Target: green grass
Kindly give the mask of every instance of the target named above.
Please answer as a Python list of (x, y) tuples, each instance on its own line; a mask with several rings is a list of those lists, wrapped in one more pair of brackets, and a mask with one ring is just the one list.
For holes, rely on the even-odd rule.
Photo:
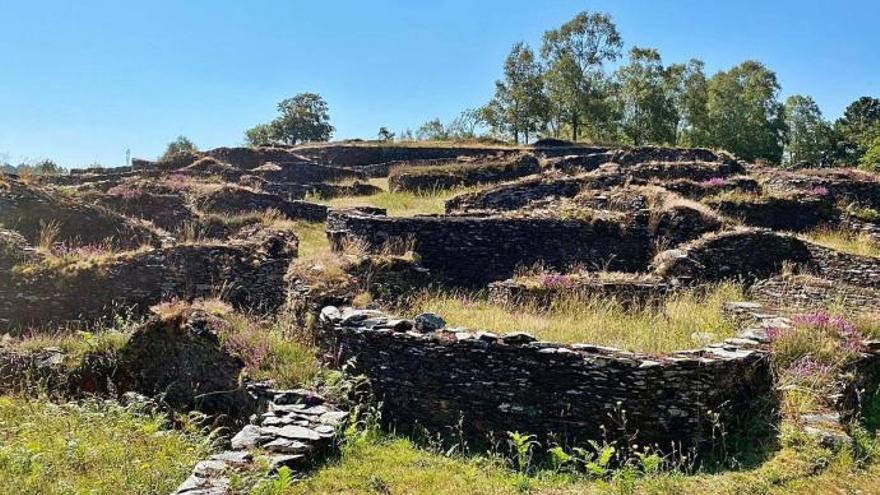
[(880, 244), (864, 233), (859, 233), (841, 229), (820, 228), (808, 232), (804, 235), (806, 239), (820, 245), (834, 249), (846, 253), (864, 256), (880, 257)]
[(643, 308), (629, 309), (613, 299), (597, 297), (564, 297), (557, 300), (548, 308), (541, 308), (531, 305), (513, 308), (489, 302), (485, 299), (446, 293), (425, 293), (414, 302), (413, 313), (430, 311), (441, 315), (449, 325), (501, 333), (516, 331), (530, 332), (540, 339), (554, 342), (599, 344), (634, 351), (660, 353), (697, 347), (733, 336), (736, 331), (735, 325), (722, 317), (721, 307), (725, 302), (743, 299), (740, 286), (722, 283), (706, 293), (686, 292), (671, 296), (657, 305), (647, 305)]
[(409, 216), (423, 214), (442, 214), (445, 210), (445, 201), (458, 194), (475, 190), (475, 188), (461, 188), (422, 192), (389, 192), (387, 179), (372, 179), (370, 183), (383, 189), (383, 191), (374, 195), (357, 197), (343, 197), (324, 200), (310, 199), (337, 208), (349, 208), (359, 206), (369, 206), (386, 209), (389, 216)]
[(643, 468), (632, 466), (598, 478), (580, 474), (556, 472), (549, 469), (531, 469), (527, 475), (510, 469), (499, 458), (484, 456), (447, 456), (433, 450), (421, 449), (407, 439), (381, 437), (358, 439), (343, 447), (343, 456), (319, 470), (311, 476), (287, 489), (284, 495), (329, 494), (343, 493), (351, 494), (465, 495), (494, 494), (572, 495), (579, 494), (771, 494), (880, 493), (880, 468), (875, 464), (880, 458), (877, 450), (868, 458), (857, 459), (846, 448), (841, 454), (833, 454), (803, 439), (794, 439), (757, 468), (716, 472), (701, 471), (688, 475), (681, 471), (661, 470), (646, 474)]
[(160, 415), (145, 415), (120, 406), (97, 401), (80, 404), (55, 405), (47, 401), (3, 395), (0, 399), (0, 494), (20, 495), (29, 494), (167, 494), (186, 478), (194, 463), (208, 454), (211, 446), (206, 436), (193, 429), (167, 430), (167, 417)]

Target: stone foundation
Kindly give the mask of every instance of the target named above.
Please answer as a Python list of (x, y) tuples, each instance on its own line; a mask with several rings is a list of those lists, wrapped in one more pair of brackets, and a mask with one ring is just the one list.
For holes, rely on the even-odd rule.
[(342, 312), (328, 306), (322, 313), (320, 339), (324, 349), (344, 361), (354, 357), (357, 371), (368, 377), (383, 407), (383, 418), (401, 430), (410, 431), (422, 427), (445, 436), (458, 427), (472, 444), (485, 444), (488, 438), (503, 439), (511, 431), (538, 435), (543, 442), (550, 438), (568, 446), (588, 440), (624, 440), (665, 450), (704, 446), (711, 438), (713, 426), (734, 429), (739, 415), (747, 411), (752, 400), (772, 393), (769, 359), (764, 352), (750, 347), (758, 344), (743, 338), (720, 346), (653, 357), (590, 345), (565, 345), (537, 342), (526, 334), (497, 335), (448, 329), (421, 334), (411, 330), (416, 326), (410, 321), (393, 319), (374, 312)]
[(625, 224), (599, 218), (589, 220), (548, 218), (462, 217), (427, 217), (396, 218), (349, 211), (336, 211), (329, 214), (327, 231), (333, 245), (338, 249), (349, 239), (364, 244), (368, 249), (379, 251), (390, 243), (412, 244), (412, 250), (418, 255), (422, 265), (447, 284), (469, 287), (480, 287), (492, 281), (509, 278), (517, 267), (528, 267), (540, 262), (553, 269), (564, 270), (575, 264), (620, 271), (645, 271), (648, 267), (651, 240), (644, 226)]

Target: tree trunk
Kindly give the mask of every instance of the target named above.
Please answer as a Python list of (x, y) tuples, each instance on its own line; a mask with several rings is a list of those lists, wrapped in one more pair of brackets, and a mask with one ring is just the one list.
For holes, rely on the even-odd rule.
[(572, 114), (572, 122), (571, 120), (572, 128), (572, 141), (577, 143), (578, 139), (578, 128), (579, 120), (576, 112)]

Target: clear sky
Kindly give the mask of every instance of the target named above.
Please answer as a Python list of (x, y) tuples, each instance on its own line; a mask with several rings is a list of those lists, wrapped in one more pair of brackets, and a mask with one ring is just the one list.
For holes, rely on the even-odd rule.
[(613, 0), (591, 1), (557, 0), (308, 0), (154, 0), (138, 2), (74, 0), (0, 0), (0, 152), (11, 160), (51, 158), (68, 168), (96, 163), (122, 165), (126, 147), (137, 157), (154, 158), (176, 135), (187, 135), (203, 148), (242, 143), (244, 129), (273, 118), (277, 101), (303, 91), (319, 92), (328, 101), (337, 138), (374, 137), (380, 125), (395, 131), (416, 127), (429, 118), (452, 119), (461, 109), (481, 105), (489, 98), (507, 52), (514, 43), (522, 40), (538, 48), (542, 32), (558, 26), (583, 9), (604, 11), (612, 15), (628, 48), (634, 45), (658, 48), (667, 64), (701, 57), (710, 73), (754, 57), (777, 72), (785, 95), (799, 93), (814, 96), (828, 118), (836, 118), (848, 103), (862, 95), (880, 96), (880, 0), (749, 0), (730, 2), (699, 0)]

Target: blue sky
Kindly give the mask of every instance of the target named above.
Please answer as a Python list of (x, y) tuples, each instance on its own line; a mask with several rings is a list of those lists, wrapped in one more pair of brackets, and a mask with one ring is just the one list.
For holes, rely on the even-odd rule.
[(507, 52), (520, 39), (538, 48), (543, 31), (556, 27), (584, 9), (611, 13), (628, 48), (635, 45), (657, 47), (668, 64), (701, 57), (710, 73), (754, 57), (777, 72), (785, 95), (797, 93), (812, 95), (828, 117), (836, 118), (847, 104), (861, 95), (880, 96), (880, 2), (869, 0), (826, 2), (789, 0), (721, 2), (689, 0), (667, 1), (470, 0), (394, 1), (205, 0), (148, 2), (0, 0), (0, 152), (12, 160), (51, 158), (68, 167), (97, 163), (121, 165), (128, 147), (134, 156), (153, 158), (177, 135), (187, 135), (203, 148), (241, 144), (244, 129), (274, 117), (277, 101), (303, 91), (319, 92), (328, 101), (337, 138), (373, 137), (380, 125), (398, 131), (434, 117), (450, 120), (462, 109), (480, 105), (489, 98)]

